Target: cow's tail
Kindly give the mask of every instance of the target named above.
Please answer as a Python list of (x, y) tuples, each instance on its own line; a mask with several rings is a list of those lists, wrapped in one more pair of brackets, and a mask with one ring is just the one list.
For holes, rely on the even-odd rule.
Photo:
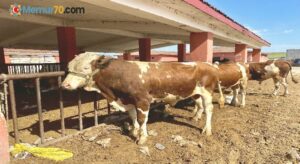
[(290, 70), (291, 78), (294, 83), (298, 83), (298, 82), (294, 77), (292, 73), (292, 66), (289, 61), (288, 63), (287, 61), (288, 66), (289, 64)]

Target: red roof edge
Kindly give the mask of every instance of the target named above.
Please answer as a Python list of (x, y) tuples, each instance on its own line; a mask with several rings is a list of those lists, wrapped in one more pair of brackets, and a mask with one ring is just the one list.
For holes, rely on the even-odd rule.
[(195, 7), (205, 13), (226, 24), (232, 28), (262, 43), (266, 46), (270, 46), (271, 44), (267, 41), (263, 39), (259, 36), (248, 29), (242, 25), (238, 23), (229, 17), (219, 10), (214, 7), (208, 3), (202, 0), (183, 0), (187, 3)]

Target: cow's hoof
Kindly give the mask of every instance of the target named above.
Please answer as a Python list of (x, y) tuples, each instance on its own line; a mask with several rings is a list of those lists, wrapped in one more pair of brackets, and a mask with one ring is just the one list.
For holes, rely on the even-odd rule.
[(207, 130), (205, 127), (202, 131), (202, 134), (206, 134), (206, 136), (211, 136), (212, 134), (211, 130)]
[(140, 145), (141, 145), (145, 143), (147, 139), (147, 137), (146, 136), (142, 136), (138, 139), (137, 144)]
[(241, 108), (245, 108), (245, 104), (241, 104), (240, 107)]
[(199, 121), (199, 118), (195, 116), (193, 117), (191, 117), (190, 120), (197, 122)]
[(130, 131), (130, 135), (136, 138), (138, 137), (138, 130), (134, 129), (133, 129)]
[(225, 100), (223, 99), (221, 99), (218, 101), (219, 105), (220, 110), (221, 109), (225, 107)]
[(211, 130), (210, 132), (206, 132), (206, 136), (211, 136), (212, 134)]

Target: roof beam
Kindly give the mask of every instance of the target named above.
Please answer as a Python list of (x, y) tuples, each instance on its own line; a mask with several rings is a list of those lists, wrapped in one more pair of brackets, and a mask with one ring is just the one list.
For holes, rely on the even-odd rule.
[(58, 49), (57, 45), (45, 45), (29, 44), (17, 44), (13, 45), (5, 48), (15, 48), (19, 49), (17, 48), (22, 49), (31, 49), (35, 48), (33, 49), (48, 50), (56, 50)]
[[(161, 44), (157, 44), (151, 45), (151, 49), (163, 47), (174, 45), (175, 44), (169, 43), (159, 43)], [(139, 48), (137, 48), (133, 49), (125, 50), (125, 52), (135, 52), (139, 50)]]
[(143, 34), (129, 31), (124, 30), (110, 29), (104, 29), (96, 28), (98, 29), (92, 28), (75, 28), (78, 29), (86, 31), (94, 32), (103, 33), (116, 35), (123, 36), (131, 37), (136, 38), (140, 38), (147, 37)]
[[(95, 42), (83, 48), (84, 49), (88, 51), (91, 50), (98, 50), (110, 52), (110, 51), (119, 52), (130, 52), (137, 51), (138, 49), (138, 43), (136, 39), (134, 38), (125, 38), (116, 37), (108, 39), (104, 40), (98, 41), (100, 42)], [(151, 47), (154, 48), (155, 48), (172, 45), (176, 44), (181, 43), (181, 41), (177, 41), (160, 39), (153, 39)], [(133, 44), (133, 47), (137, 47), (136, 48), (132, 48), (132, 46)]]
[[(97, 0), (80, 0), (83, 2), (101, 7), (102, 7), (132, 15), (153, 21), (172, 26), (185, 30), (185, 31), (200, 32), (202, 31), (211, 32), (217, 37), (225, 39), (231, 42), (239, 43), (243, 43), (256, 48), (263, 46), (263, 44), (259, 42), (255, 41), (249, 37), (242, 34), (234, 30), (229, 30), (229, 32), (222, 29), (208, 22), (202, 21), (194, 17), (197, 17), (188, 13), (184, 13), (171, 7), (167, 6), (159, 1), (147, 1), (133, 0), (129, 1), (119, 0), (105, 0), (101, 1), (101, 3)], [(183, 1), (181, 5), (185, 5), (188, 7), (192, 7)], [(201, 14), (209, 19), (213, 18), (205, 14)]]
[(112, 47), (113, 44), (113, 46), (115, 45), (119, 45), (125, 42), (128, 42), (133, 40), (135, 39), (129, 38), (124, 38), (116, 37), (112, 37), (114, 38), (107, 39), (103, 41), (102, 39), (101, 41), (92, 43), (88, 46), (84, 47), (85, 50), (89, 50), (90, 49), (94, 50), (95, 49), (99, 49), (108, 47)]
[(0, 46), (6, 47), (10, 47), (9, 46), (19, 42), (20, 41), (33, 36), (49, 31), (54, 28), (52, 27), (39, 27), (25, 33), (19, 34), (15, 36), (5, 39), (4, 40), (0, 42)]
[[(76, 27), (81, 28), (110, 29), (115, 29), (131, 31), (142, 33), (151, 33), (155, 32), (159, 34), (173, 34), (171, 35), (178, 34), (188, 34), (188, 32), (184, 30), (174, 27), (165, 24), (159, 23), (152, 21), (143, 22), (129, 21), (112, 21), (92, 20), (81, 20), (79, 21), (71, 21), (67, 22), (67, 25)], [(154, 29), (160, 29), (156, 31)]]
[(180, 37), (187, 37), (188, 39), (188, 36), (178, 36), (170, 35), (152, 34), (145, 34), (134, 32), (124, 30), (108, 29), (103, 29), (85, 28), (77, 28), (77, 29), (94, 32), (104, 33), (116, 35), (129, 37), (136, 38), (142, 38), (149, 37), (159, 41), (167, 42), (176, 44), (181, 43), (185, 42), (180, 39)]
[[(5, 19), (24, 22), (29, 23), (52, 26), (71, 26), (79, 28), (96, 28), (107, 29), (105, 32), (108, 33), (110, 32), (122, 34), (124, 32), (116, 31), (109, 31), (108, 29), (135, 31), (142, 33), (148, 33), (153, 32), (153, 27), (157, 28), (158, 29), (165, 29), (161, 31), (162, 30), (156, 31), (158, 32), (170, 34), (187, 34), (187, 32), (182, 30), (182, 29), (172, 27), (168, 25), (163, 24), (149, 21), (149, 22), (124, 21), (114, 21), (92, 20), (68, 20), (51, 16), (33, 15), (24, 15), (16, 17), (17, 16), (11, 16), (7, 10), (5, 9), (1, 9), (0, 7), (0, 18)], [(130, 35), (135, 35), (137, 34), (130, 33), (128, 32), (125, 34)]]

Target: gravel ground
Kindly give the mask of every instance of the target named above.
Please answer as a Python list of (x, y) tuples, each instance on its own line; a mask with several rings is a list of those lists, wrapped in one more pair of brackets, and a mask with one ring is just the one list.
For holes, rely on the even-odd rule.
[[(204, 126), (205, 114), (200, 122), (194, 122), (189, 119), (192, 115), (190, 106), (183, 109), (177, 108), (172, 108), (170, 116), (165, 118), (163, 114), (160, 110), (155, 110), (151, 111), (149, 121), (148, 128), (152, 133), (144, 147), (135, 144), (134, 139), (129, 136), (127, 131), (123, 129), (124, 125), (129, 121), (125, 114), (116, 114), (108, 116), (105, 112), (101, 113), (100, 122), (106, 121), (107, 125), (99, 126), (85, 133), (54, 144), (52, 146), (67, 149), (74, 153), (74, 157), (61, 163), (175, 163), (285, 163), (294, 159), (292, 151), (297, 154), (300, 150), (300, 89), (299, 84), (292, 83), (289, 76), (289, 85), (290, 95), (286, 97), (282, 96), (272, 97), (269, 95), (273, 89), (273, 84), (272, 80), (268, 80), (260, 87), (256, 81), (249, 81), (246, 100), (246, 107), (242, 109), (237, 107), (226, 105), (225, 109), (218, 109), (216, 102), (215, 105), (212, 123), (213, 127), (213, 135), (209, 137), (201, 134), (201, 129)], [(22, 160), (13, 159), (12, 163), (52, 163), (52, 161), (33, 157)], [(36, 122), (36, 115), (28, 115), (20, 120), (22, 127), (29, 127)], [(46, 118), (50, 119), (51, 122), (58, 118), (59, 110), (54, 110), (46, 113)], [(58, 137), (59, 133), (49, 127), (46, 134), (47, 137)], [(88, 114), (84, 116), (84, 124), (93, 124), (93, 116)], [(75, 109), (68, 109), (65, 114), (69, 116), (77, 114)], [(26, 136), (32, 136), (28, 128), (22, 131), (22, 137)], [(88, 111), (92, 111), (92, 106), (86, 103), (84, 110)], [(297, 79), (300, 80), (300, 66), (292, 70), (298, 72)], [(95, 140), (91, 141), (85, 141), (93, 136), (97, 136)], [(72, 131), (76, 130), (72, 126), (68, 126), (67, 130)], [(31, 140), (27, 137), (26, 141), (31, 141), (36, 139)], [(214, 102), (218, 96), (216, 93)], [(105, 141), (111, 143), (105, 145)], [(146, 151), (146, 155), (140, 151)], [(149, 150), (149, 154), (147, 155), (147, 149)], [(36, 138), (37, 134), (32, 135)], [(59, 127), (59, 121), (58, 125), (52, 124)], [(75, 125), (77, 122), (75, 118)]]

